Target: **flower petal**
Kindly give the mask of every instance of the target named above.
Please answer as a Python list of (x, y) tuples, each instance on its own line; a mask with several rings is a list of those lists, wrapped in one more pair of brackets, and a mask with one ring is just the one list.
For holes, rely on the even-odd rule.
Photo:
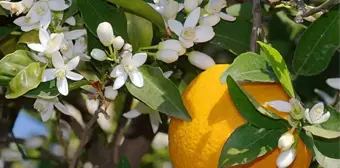
[(122, 76), (126, 73), (122, 64), (120, 64), (116, 66), (115, 67), (110, 74), (111, 77), (118, 78), (116, 77)]
[(268, 102), (265, 103), (277, 110), (281, 112), (284, 112), (289, 113), (292, 109), (292, 107), (290, 103), (285, 101), (279, 100), (276, 100)]
[(126, 81), (128, 76), (127, 75), (124, 75), (117, 77), (114, 82), (113, 89), (116, 90), (120, 88), (124, 85)]
[(201, 25), (196, 27), (196, 37), (194, 41), (194, 42), (203, 43), (201, 42), (206, 42), (212, 39), (215, 35), (213, 28), (209, 26), (208, 26)]
[(310, 118), (313, 123), (318, 120), (323, 116), (324, 112), (324, 104), (320, 102), (316, 104), (312, 107), (312, 108), (309, 113)]
[(236, 19), (236, 17), (230, 15), (222, 12), (220, 12), (219, 15), (221, 19), (228, 21), (235, 21)]
[(180, 24), (180, 22), (176, 20), (170, 19), (169, 21), (168, 19), (168, 24), (171, 31), (175, 33), (176, 35), (180, 36), (183, 29), (183, 26), (181, 22)]
[(142, 74), (138, 71), (135, 71), (129, 74), (129, 76), (131, 81), (134, 85), (138, 87), (142, 87), (144, 84), (144, 82)]
[(85, 35), (86, 34), (86, 30), (84, 29), (77, 29), (79, 30), (74, 30), (67, 32), (64, 33), (64, 38), (68, 40), (74, 40), (80, 37)]
[(45, 46), (46, 47), (48, 42), (50, 38), (50, 35), (49, 34), (45, 29), (41, 28), (39, 30), (39, 38), (41, 45)]
[(59, 50), (62, 44), (64, 39), (64, 35), (63, 33), (57, 34), (53, 34), (55, 33), (51, 34), (50, 39), (50, 43), (51, 41), (50, 45), (48, 45), (46, 53), (52, 53)]
[(80, 60), (79, 56), (75, 57), (73, 59), (66, 63), (66, 69), (70, 71), (71, 70), (75, 69), (78, 65)]
[(66, 77), (69, 79), (76, 81), (83, 79), (83, 76), (79, 74), (75, 73), (71, 71), (66, 71)]
[(315, 87), (314, 92), (322, 98), (326, 104), (330, 105), (335, 103), (336, 99), (336, 97), (332, 97), (325, 92), (316, 88)]
[(52, 80), (56, 78), (55, 74), (56, 70), (57, 69), (45, 69), (43, 73), (42, 83), (43, 82), (44, 82)]
[(183, 3), (179, 3), (179, 7), (177, 12), (179, 12), (184, 9), (184, 4)]
[(31, 31), (31, 30), (35, 29), (39, 29), (40, 26), (39, 23), (36, 23), (36, 24), (24, 26), (21, 26), (21, 30), (25, 32)]
[(331, 116), (330, 112), (326, 112), (323, 116), (322, 114), (322, 117), (318, 120), (313, 123), (315, 124), (320, 124), (327, 121), (330, 117)]
[(53, 52), (52, 55), (52, 63), (54, 67), (59, 69), (60, 68), (65, 68), (64, 60), (61, 55), (59, 51), (55, 51), (57, 52)]
[(52, 117), (54, 109), (53, 107), (53, 103), (49, 103), (48, 105), (47, 103), (46, 111), (42, 112), (40, 112), (40, 115), (43, 122), (46, 122), (47, 121)]
[(330, 78), (326, 80), (326, 83), (330, 86), (336, 89), (340, 90), (340, 78)]
[(66, 115), (70, 115), (71, 117), (72, 114), (62, 103), (58, 102), (53, 105), (58, 109), (58, 110)]
[(169, 78), (173, 73), (173, 71), (167, 71), (163, 73), (164, 77)]
[(179, 39), (181, 43), (183, 46), (183, 47), (188, 48), (192, 47), (194, 44), (192, 41), (186, 40), (180, 37)]
[(138, 67), (139, 67), (145, 63), (147, 59), (147, 54), (145, 53), (137, 53), (136, 55), (135, 53), (132, 57), (133, 66)]
[(113, 87), (111, 86), (107, 86), (106, 88), (105, 86), (104, 95), (107, 99), (114, 100), (118, 94), (118, 91), (113, 89)]
[(185, 27), (190, 27), (194, 28), (197, 24), (200, 17), (200, 8), (198, 7), (195, 9), (189, 14), (184, 23), (184, 27), (187, 28)]
[(72, 16), (68, 18), (65, 20), (65, 23), (70, 24), (68, 25), (75, 26), (76, 25), (76, 21), (74, 17)]
[(69, 91), (68, 90), (68, 83), (66, 77), (62, 77), (64, 78), (57, 78), (57, 86), (58, 90), (62, 95), (67, 96)]
[(196, 8), (197, 8), (200, 3), (199, 4), (199, 0), (184, 0), (184, 7), (186, 12), (190, 12)]
[(130, 119), (135, 118), (141, 115), (143, 113), (141, 113), (137, 110), (135, 109), (133, 109), (128, 112), (123, 114), (124, 117)]
[[(154, 112), (156, 113), (150, 113), (149, 115), (151, 126), (154, 134), (155, 133), (156, 133), (159, 127), (159, 116), (158, 112)], [(158, 117), (157, 115), (158, 113)]]
[(33, 50), (39, 52), (44, 52), (44, 48), (45, 49), (41, 44), (34, 43), (30, 43), (32, 44), (27, 44), (28, 47)]
[(305, 117), (306, 119), (309, 123), (313, 123), (311, 120), (309, 113), (310, 110), (307, 108), (304, 112)]
[(220, 18), (220, 16), (219, 16), (215, 14), (216, 15), (210, 15), (201, 17), (199, 21), (200, 25), (213, 26), (215, 26), (218, 22), (219, 24)]
[(54, 11), (62, 11), (68, 8), (70, 6), (64, 3), (66, 2), (63, 0), (50, 0), (48, 1), (50, 9)]

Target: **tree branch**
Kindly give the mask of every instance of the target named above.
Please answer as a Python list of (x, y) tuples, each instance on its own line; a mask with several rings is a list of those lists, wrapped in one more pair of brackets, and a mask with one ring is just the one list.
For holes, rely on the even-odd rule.
[(304, 14), (303, 12), (302, 17), (307, 17), (315, 14), (316, 13), (321, 12), (319, 11), (324, 11), (329, 9), (333, 6), (340, 3), (340, 0), (327, 0), (327, 1), (320, 5), (314, 8), (308, 9)]
[(250, 43), (250, 51), (255, 52), (256, 52), (256, 48), (258, 39), (261, 32), (261, 9), (260, 0), (253, 0), (253, 7), (252, 11), (253, 15), (253, 20), (252, 31)]
[[(102, 114), (107, 115), (104, 110), (103, 111), (100, 107), (99, 109), (97, 109), (91, 119), (86, 125), (82, 134), (80, 141), (80, 143), (73, 157), (70, 161), (69, 164), (69, 168), (75, 168), (77, 164), (79, 156), (81, 155), (83, 149), (90, 139), (92, 135), (93, 131), (92, 127), (94, 126), (98, 118), (99, 113), (104, 113)], [(105, 116), (108, 117), (110, 116)]]
[(296, 0), (297, 13), (295, 19), (294, 19), (296, 23), (300, 23), (303, 22), (303, 16), (302, 16), (305, 12), (306, 10), (304, 0)]

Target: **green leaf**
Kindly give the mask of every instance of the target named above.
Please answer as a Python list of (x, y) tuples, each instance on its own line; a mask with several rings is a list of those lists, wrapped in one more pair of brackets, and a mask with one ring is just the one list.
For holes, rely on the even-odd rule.
[(18, 43), (22, 43), (26, 44), (31, 43), (40, 43), (39, 36), (39, 31), (37, 30), (31, 30), (33, 31), (25, 32), (20, 36)]
[(275, 73), (281, 84), (286, 91), (289, 96), (291, 97), (295, 97), (294, 89), (292, 83), (288, 69), (284, 59), (278, 51), (272, 47), (262, 42), (258, 41), (258, 45), (259, 44), (266, 55), (269, 62)]
[(314, 143), (317, 149), (324, 155), (331, 158), (340, 159), (340, 150), (337, 149), (340, 149), (340, 138), (329, 139), (325, 139), (320, 137), (315, 137), (314, 135)]
[(158, 26), (161, 30), (165, 30), (165, 26), (164, 21), (161, 15), (149, 5), (144, 1), (140, 0), (107, 0), (107, 1), (123, 8), (132, 13), (142, 17), (150, 21)]
[(249, 123), (246, 123), (235, 130), (228, 139), (224, 145), (219, 160), (219, 167), (226, 167), (243, 164), (249, 163), (277, 147), (277, 143), (279, 138), (283, 133), (287, 131), (286, 129), (278, 129), (272, 130), (270, 129), (258, 128), (254, 126)]
[(6, 95), (6, 99), (11, 99), (16, 98), (26, 93), (30, 90), (35, 88), (40, 84), (42, 77), (43, 72), (47, 65), (41, 66), (39, 62), (33, 62), (23, 69), (10, 81), (9, 86), (8, 92)]
[(326, 111), (330, 112), (331, 116), (327, 121), (321, 124), (321, 127), (325, 129), (335, 131), (340, 132), (340, 113), (335, 110), (337, 109), (334, 109), (334, 108), (327, 105), (325, 105), (325, 110), (323, 111), (328, 112)]
[(339, 168), (340, 166), (340, 159), (338, 159), (330, 158), (324, 155), (314, 146), (313, 148), (315, 152), (315, 158), (320, 165), (321, 166), (325, 168)]
[(302, 128), (316, 136), (322, 137), (328, 139), (336, 138), (340, 137), (340, 132), (334, 131), (323, 129), (323, 128), (312, 125), (308, 125), (310, 126), (305, 126)]
[(314, 145), (313, 138), (312, 134), (309, 132), (307, 132), (303, 130), (302, 129), (299, 133), (299, 135), (303, 142), (307, 147), (310, 151), (314, 153), (314, 148), (313, 150)]
[(250, 3), (244, 3), (240, 4), (234, 4), (226, 8), (226, 12), (230, 15), (237, 17), (237, 19), (241, 19), (247, 21), (251, 20), (253, 18), (252, 9), (252, 4)]
[(120, 36), (127, 41), (128, 37), (126, 29), (127, 31), (127, 25), (125, 16), (123, 11), (106, 3), (104, 0), (77, 0), (78, 6), (79, 9), (82, 15), (85, 24), (92, 34), (97, 37), (96, 30), (99, 24), (103, 22), (109, 22), (111, 25), (116, 36)]
[(242, 54), (237, 57), (234, 61), (221, 76), (220, 80), (222, 83), (226, 83), (227, 76), (229, 75), (233, 77), (236, 81), (240, 81), (265, 82), (276, 82), (278, 81), (273, 71), (265, 57), (252, 52), (248, 52)]
[(173, 116), (183, 120), (190, 121), (191, 118), (186, 109), (182, 101), (181, 96), (176, 85), (172, 83), (169, 79), (165, 78), (160, 68), (151, 67), (146, 65), (140, 67), (139, 70), (143, 75), (144, 83), (143, 87), (139, 88), (132, 84), (129, 80), (126, 82), (126, 86), (130, 93), (137, 98), (155, 110), (162, 112), (171, 116)]
[(127, 30), (129, 38), (129, 40), (135, 51), (136, 51), (140, 48), (138, 47), (143, 47), (150, 46), (152, 41), (153, 35), (153, 30), (152, 23), (149, 21), (143, 18), (132, 14), (126, 13), (125, 13), (127, 20)]
[(318, 74), (322, 72), (327, 68), (330, 61), (333, 56), (340, 45), (340, 39), (339, 41), (340, 33), (339, 31), (340, 27), (340, 9), (339, 5), (335, 5), (337, 6), (328, 12), (324, 14), (318, 19), (309, 26), (302, 36), (297, 46), (293, 60), (293, 70), (299, 75), (304, 75), (309, 76)]
[(118, 166), (118, 168), (131, 168), (131, 166), (126, 156), (122, 156), (120, 159)]
[(245, 119), (250, 123), (260, 128), (272, 129), (285, 128), (287, 127), (286, 123), (280, 120), (275, 120), (269, 117), (258, 112), (258, 111), (252, 103), (248, 98), (244, 91), (242, 89), (234, 80), (231, 76), (227, 76), (227, 83), (229, 91), (234, 103), (238, 110)]
[(13, 53), (7, 55), (0, 60), (0, 85), (7, 85), (12, 79), (14, 77), (23, 69), (31, 63), (33, 62), (33, 61), (26, 51), (22, 50), (18, 50)]
[[(5, 26), (1, 26), (0, 29), (0, 41), (9, 35), (10, 35), (10, 32), (14, 29), (11, 27)], [(1, 6), (0, 8), (1, 10)]]
[(251, 34), (252, 25), (249, 23), (245, 21), (241, 20), (237, 20), (233, 22), (220, 21), (214, 28), (215, 36), (210, 42), (210, 43), (221, 47), (225, 49), (229, 50), (236, 55), (239, 55), (243, 53), (248, 51)]

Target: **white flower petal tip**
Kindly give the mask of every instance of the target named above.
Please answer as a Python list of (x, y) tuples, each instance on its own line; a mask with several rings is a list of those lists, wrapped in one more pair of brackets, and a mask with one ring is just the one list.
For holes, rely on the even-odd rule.
[(123, 75), (124, 76), (120, 76), (116, 78), (114, 82), (113, 89), (116, 90), (122, 87), (125, 83), (127, 79), (127, 76)]
[(167, 71), (163, 73), (164, 77), (169, 78), (173, 73), (173, 71)]
[(105, 61), (107, 57), (106, 53), (102, 50), (95, 48), (91, 51), (91, 52), (90, 54), (92, 58), (94, 58), (96, 60), (101, 61)]
[(132, 83), (136, 86), (140, 88), (143, 87), (144, 84), (144, 80), (142, 74), (138, 71), (135, 72), (131, 73), (130, 72), (129, 76)]
[(118, 91), (113, 89), (113, 87), (112, 86), (108, 86), (105, 88), (104, 95), (107, 99), (114, 100), (118, 94)]
[(288, 149), (290, 150), (283, 151), (280, 153), (276, 161), (276, 164), (278, 168), (286, 168), (290, 166), (293, 162), (294, 161), (296, 156), (296, 152), (295, 149)]
[(330, 113), (328, 112), (325, 113), (324, 110), (324, 104), (320, 102), (313, 106), (311, 110), (307, 109), (306, 111), (305, 109), (305, 117), (309, 123), (314, 124), (320, 124), (327, 121), (330, 117)]
[(236, 19), (236, 17), (230, 15), (222, 12), (219, 13), (220, 18), (226, 21), (235, 21)]
[(44, 138), (38, 136), (34, 136), (26, 140), (24, 145), (25, 145), (26, 148), (35, 149), (40, 148), (44, 143)]
[(120, 36), (117, 37), (113, 40), (113, 44), (112, 44), (115, 49), (119, 50), (124, 46), (124, 42), (125, 42), (123, 38)]
[(201, 52), (195, 51), (193, 51), (188, 54), (188, 59), (190, 63), (200, 69), (205, 70), (215, 65), (215, 61), (209, 56)]
[(340, 78), (330, 78), (326, 80), (326, 83), (331, 87), (335, 89), (340, 90)]
[(96, 31), (97, 33), (97, 35), (99, 39), (104, 46), (110, 46), (113, 42), (115, 38), (113, 31), (113, 29), (110, 23), (106, 22), (103, 22), (99, 24)]
[(220, 17), (217, 15), (210, 15), (206, 16), (202, 16), (199, 21), (200, 25), (213, 26), (214, 26), (218, 23), (220, 22)]
[(266, 104), (275, 109), (281, 112), (284, 112), (289, 113), (292, 109), (292, 107), (290, 103), (285, 101), (279, 100), (273, 100), (275, 101), (266, 102)]
[(75, 26), (76, 25), (76, 21), (74, 17), (72, 16), (68, 18), (65, 20), (66, 23), (72, 26)]
[(190, 12), (194, 10), (196, 8), (197, 8), (200, 3), (199, 4), (199, 0), (185, 0), (184, 3), (184, 8), (186, 12)]
[(184, 23), (184, 27), (194, 27), (196, 26), (198, 22), (200, 17), (200, 13), (201, 9), (198, 7), (196, 8), (189, 14)]
[(156, 54), (156, 59), (160, 60), (166, 63), (172, 63), (176, 61), (177, 61), (177, 60), (179, 56), (177, 51), (172, 50), (168, 49), (163, 49), (165, 50), (159, 50)]
[(141, 115), (142, 113), (141, 114), (138, 110), (134, 109), (128, 112), (123, 114), (124, 117), (130, 119), (135, 118)]
[(295, 139), (293, 134), (289, 132), (284, 133), (281, 137), (280, 137), (278, 142), (278, 146), (280, 149), (285, 151), (286, 150), (290, 149), (293, 144), (295, 140), (293, 139)]

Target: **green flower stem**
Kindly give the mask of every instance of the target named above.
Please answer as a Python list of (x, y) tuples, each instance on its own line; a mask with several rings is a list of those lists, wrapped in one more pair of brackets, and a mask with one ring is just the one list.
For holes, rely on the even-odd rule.
[(156, 53), (148, 52), (143, 52), (146, 53), (148, 55), (156, 58)]
[(157, 49), (158, 49), (158, 45), (153, 45), (155, 46), (141, 47), (140, 46), (139, 51), (144, 50)]
[(108, 46), (110, 54), (108, 55), (112, 56), (114, 54), (112, 45), (111, 45), (109, 46)]

